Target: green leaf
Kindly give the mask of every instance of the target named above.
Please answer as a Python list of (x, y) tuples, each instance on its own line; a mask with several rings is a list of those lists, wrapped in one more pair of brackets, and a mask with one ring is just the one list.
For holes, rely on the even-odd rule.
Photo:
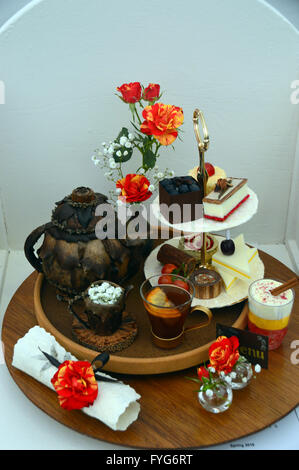
[(185, 376), (186, 379), (193, 381), (197, 383), (201, 383), (201, 381), (199, 379), (195, 378), (193, 378)]
[(128, 138), (129, 132), (129, 131), (126, 127), (122, 127), (122, 128), (117, 137), (115, 140), (115, 141), (119, 143), (120, 139), (120, 138), (124, 136)]
[(151, 149), (147, 149), (143, 155), (143, 166), (145, 169), (149, 169), (154, 168), (156, 161), (156, 157), (154, 153), (153, 153)]
[[(121, 148), (116, 149), (114, 153), (113, 152), (113, 157), (116, 163), (120, 163), (127, 162), (132, 157), (133, 151), (133, 147), (129, 148), (126, 148), (125, 146), (119, 147)], [(123, 127), (115, 140), (116, 143), (120, 143), (120, 139), (124, 136), (128, 138), (129, 132), (129, 130), (125, 127)], [(121, 156), (118, 156), (117, 153), (119, 151), (121, 152)], [(127, 154), (125, 156), (124, 153), (126, 150)]]

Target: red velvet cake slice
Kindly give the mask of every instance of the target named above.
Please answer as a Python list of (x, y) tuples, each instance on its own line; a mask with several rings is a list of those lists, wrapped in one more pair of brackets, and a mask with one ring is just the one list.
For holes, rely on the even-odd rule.
[(246, 178), (235, 178), (231, 177), (226, 179), (218, 179), (215, 190), (210, 193), (203, 199), (204, 213), (204, 217), (210, 219), (218, 221), (224, 221), (242, 204), (248, 199), (249, 195)]

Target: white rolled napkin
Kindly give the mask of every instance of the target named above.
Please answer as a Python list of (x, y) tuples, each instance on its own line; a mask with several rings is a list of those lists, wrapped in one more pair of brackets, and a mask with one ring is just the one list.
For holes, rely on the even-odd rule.
[[(54, 357), (60, 364), (67, 360), (78, 360), (62, 347), (52, 335), (39, 326), (35, 326), (26, 333), (24, 337), (20, 338), (14, 347), (14, 352), (12, 365), (31, 376), (48, 387), (54, 390), (51, 380), (57, 370), (49, 361), (41, 351), (43, 351)], [(99, 392), (97, 398), (91, 406), (82, 408), (81, 411), (101, 421), (114, 430), (125, 431), (129, 425), (137, 419), (140, 411), (140, 404), (136, 401), (141, 398), (132, 387), (121, 382), (116, 383), (106, 382), (99, 382)], [(110, 376), (97, 371), (97, 375)]]

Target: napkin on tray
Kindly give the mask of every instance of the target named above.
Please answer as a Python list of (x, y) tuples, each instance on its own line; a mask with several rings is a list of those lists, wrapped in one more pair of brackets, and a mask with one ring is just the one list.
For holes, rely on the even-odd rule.
[[(25, 336), (19, 339), (14, 348), (14, 352), (12, 365), (31, 376), (48, 387), (54, 390), (51, 380), (58, 368), (52, 365), (41, 351), (46, 352), (62, 363), (66, 360), (78, 360), (62, 347), (52, 335), (39, 326), (35, 326), (27, 332)], [(99, 393), (93, 405), (80, 409), (86, 414), (100, 420), (105, 424), (114, 430), (124, 431), (133, 422), (137, 419), (140, 409), (140, 405), (137, 401), (140, 397), (133, 388), (121, 382), (117, 383), (102, 382), (98, 382), (99, 389)], [(98, 372), (98, 375), (110, 376), (106, 374)]]

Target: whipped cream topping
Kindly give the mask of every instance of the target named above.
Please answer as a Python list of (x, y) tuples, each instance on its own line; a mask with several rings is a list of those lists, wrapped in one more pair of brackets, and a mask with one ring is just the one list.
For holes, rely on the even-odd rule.
[(269, 292), (273, 289), (281, 285), (281, 282), (269, 279), (263, 279), (257, 281), (251, 286), (250, 291), (252, 298), (266, 305), (272, 306), (276, 306), (288, 304), (293, 298), (293, 293), (291, 289), (284, 292), (277, 296), (274, 296)]
[(93, 286), (89, 288), (88, 293), (89, 296), (92, 301), (97, 304), (113, 304), (117, 302), (121, 296), (123, 291), (120, 287), (115, 287), (107, 282), (103, 282), (102, 284)]

